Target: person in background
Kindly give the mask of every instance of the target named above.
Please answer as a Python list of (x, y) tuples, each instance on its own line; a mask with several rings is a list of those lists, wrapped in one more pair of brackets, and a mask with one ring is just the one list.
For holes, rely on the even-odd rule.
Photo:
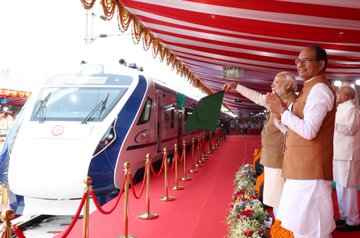
[(336, 108), (335, 101), (335, 94), (325, 75), (328, 60), (326, 51), (318, 46), (313, 45), (303, 48), (295, 62), (299, 75), (305, 82), (301, 91), (290, 110), (278, 95), (271, 93), (267, 94), (266, 103), (271, 112), (279, 115), (281, 125), (287, 129), (286, 136), (284, 157), (282, 169), (282, 176), (286, 179), (279, 207), (278, 218), (281, 222), (281, 226), (294, 233), (295, 238), (330, 238), (335, 226), (332, 196), (331, 198), (333, 175), (332, 165), (333, 155), (333, 140)]
[(357, 95), (356, 90), (352, 88), (349, 84), (344, 84), (337, 90), (336, 100), (338, 105), (336, 115), (334, 137), (334, 147), (333, 166), (334, 180), (336, 183), (337, 198), (340, 218), (336, 221), (337, 229), (343, 231), (360, 230), (360, 224), (358, 204), (358, 193), (357, 188), (360, 184), (360, 112), (358, 106)]
[[(263, 202), (264, 204), (273, 208), (273, 212), (275, 217), (278, 209), (284, 182), (284, 180), (281, 176), (281, 171), (283, 156), (284, 136), (278, 128), (274, 126), (274, 114), (271, 112), (266, 121), (261, 133), (261, 143), (262, 145), (260, 162), (264, 167), (264, 175)], [(280, 72), (275, 77), (271, 85), (272, 91), (277, 93), (280, 97), (290, 105), (295, 100), (296, 96), (295, 92), (297, 88), (297, 83), (294, 75), (287, 72)], [(245, 97), (262, 106), (266, 107), (265, 102), (266, 95), (252, 90), (234, 82), (224, 84), (223, 88), (226, 92), (232, 89), (234, 89)]]

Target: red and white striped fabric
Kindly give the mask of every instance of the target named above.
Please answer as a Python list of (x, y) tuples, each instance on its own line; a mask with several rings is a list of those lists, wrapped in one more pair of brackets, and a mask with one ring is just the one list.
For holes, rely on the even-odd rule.
[[(329, 57), (327, 73), (329, 79), (339, 79), (347, 81), (354, 81), (360, 78), (360, 1), (356, 0), (251, 0), (155, 0), (124, 0), (120, 3), (137, 17), (166, 47), (172, 51), (181, 62), (200, 78), (203, 84), (213, 91), (219, 91), (225, 82), (233, 79), (223, 79), (223, 66), (237, 66), (244, 69), (243, 77), (236, 80), (244, 85), (264, 92), (269, 91), (271, 82), (277, 72), (286, 70), (296, 74), (294, 60), (305, 45), (318, 44), (326, 49)], [(235, 93), (225, 94), (224, 102), (235, 112), (241, 107), (246, 110), (255, 110), (260, 108), (245, 99), (240, 104), (233, 101), (240, 96)]]

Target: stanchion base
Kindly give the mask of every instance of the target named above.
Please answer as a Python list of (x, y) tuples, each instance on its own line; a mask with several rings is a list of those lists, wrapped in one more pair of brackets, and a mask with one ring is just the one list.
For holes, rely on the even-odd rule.
[(135, 238), (137, 237), (133, 235), (130, 235), (126, 236), (119, 236), (116, 238)]
[(193, 166), (197, 167), (203, 167), (203, 164), (199, 163), (198, 163)]
[(182, 181), (187, 181), (191, 180), (191, 178), (186, 176), (182, 177), (178, 179)]
[(165, 195), (158, 198), (160, 199), (158, 200), (163, 201), (174, 201), (175, 199), (175, 197), (173, 196), (167, 196)]
[(199, 171), (195, 169), (190, 169), (189, 172), (192, 173), (198, 173)]
[(138, 218), (145, 220), (149, 220), (158, 218), (158, 214), (153, 212), (145, 212), (140, 214), (139, 213)]
[(174, 190), (184, 190), (184, 187), (183, 186), (175, 185), (176, 186), (172, 186), (171, 189)]

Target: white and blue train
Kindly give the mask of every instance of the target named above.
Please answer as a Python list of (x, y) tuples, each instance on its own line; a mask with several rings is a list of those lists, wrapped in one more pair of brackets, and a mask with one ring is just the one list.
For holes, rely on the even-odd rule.
[(79, 73), (54, 76), (48, 79), (38, 92), (34, 92), (23, 108), (6, 138), (1, 155), (0, 163), (1, 175), (0, 180), (7, 185), (12, 196), (11, 207), (19, 214), (50, 214), (59, 215), (74, 214), (84, 191), (83, 180), (89, 175), (93, 181), (92, 185), (98, 198), (103, 203), (116, 195), (121, 187), (124, 174), (124, 162), (130, 162), (133, 174), (145, 165), (145, 155), (149, 152), (154, 160), (160, 160), (165, 146), (171, 154), (175, 144), (182, 144), (183, 139), (191, 145), (191, 138), (197, 138), (201, 132), (196, 130), (188, 132), (184, 132), (184, 122), (198, 101), (187, 97), (184, 105), (178, 106), (179, 93), (160, 85), (145, 77), (138, 71), (121, 66), (109, 67), (102, 65), (84, 65)]

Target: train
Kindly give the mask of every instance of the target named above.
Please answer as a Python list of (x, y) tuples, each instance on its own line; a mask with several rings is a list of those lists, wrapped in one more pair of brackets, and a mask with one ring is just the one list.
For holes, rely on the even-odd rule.
[(196, 138), (203, 132), (196, 129), (188, 132), (184, 131), (184, 124), (198, 102), (174, 90), (159, 84), (152, 78), (147, 77), (140, 71), (119, 65), (83, 64), (81, 68), (72, 73), (50, 76), (39, 89), (33, 93), (19, 113), (15, 122), (5, 140), (0, 159), (0, 181), (8, 187), (11, 208), (18, 214), (27, 215), (39, 214), (62, 215), (74, 215), (84, 192), (84, 178), (92, 177), (92, 185), (98, 200), (102, 205), (116, 196), (121, 188), (124, 172), (124, 163), (129, 161), (133, 175), (141, 171), (145, 165), (146, 154), (150, 153), (154, 162), (163, 157), (163, 148), (167, 148), (170, 155), (174, 151), (174, 144), (182, 145), (183, 140), (189, 147), (192, 138)]

